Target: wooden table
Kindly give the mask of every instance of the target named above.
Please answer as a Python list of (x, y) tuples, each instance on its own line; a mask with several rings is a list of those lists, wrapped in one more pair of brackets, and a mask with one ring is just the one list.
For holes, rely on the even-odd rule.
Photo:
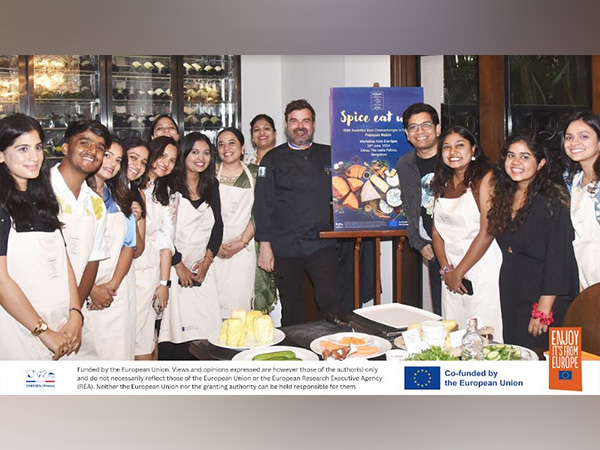
[(375, 272), (376, 276), (375, 285), (375, 293), (374, 304), (378, 306), (381, 302), (381, 274), (380, 251), (381, 239), (392, 240), (393, 244), (393, 256), (392, 260), (393, 268), (393, 285), (392, 296), (393, 302), (401, 303), (401, 299), (402, 289), (401, 285), (402, 277), (402, 259), (404, 244), (406, 237), (406, 230), (361, 230), (357, 231), (326, 231), (320, 232), (320, 238), (341, 239), (353, 239), (355, 243), (354, 248), (354, 299), (355, 309), (361, 308), (360, 295), (360, 287), (359, 255), (363, 239), (368, 238), (375, 238)]

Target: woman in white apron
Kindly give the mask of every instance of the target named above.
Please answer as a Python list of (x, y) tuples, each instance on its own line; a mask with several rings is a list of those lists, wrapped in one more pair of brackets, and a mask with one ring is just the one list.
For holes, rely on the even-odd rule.
[(67, 255), (58, 217), (59, 207), (51, 186), (47, 169), (41, 169), (44, 161), (43, 147), (44, 133), (39, 123), (32, 118), (20, 113), (0, 120), (0, 360), (57, 360), (64, 356), (73, 354), (80, 348), (83, 315), (80, 309), (75, 277)]
[(141, 185), (145, 198), (146, 216), (145, 250), (135, 261), (135, 273), (137, 313), (135, 360), (152, 360), (155, 347), (155, 323), (158, 316), (168, 305), (169, 293), (171, 259), (174, 251), (175, 228), (179, 195), (175, 190), (176, 182), (182, 175), (177, 159), (178, 151), (177, 143), (169, 137), (161, 136), (151, 141), (148, 146), (149, 152), (148, 169), (142, 180)]
[(96, 280), (91, 292), (87, 307), (87, 325), (93, 334), (99, 360), (133, 360), (135, 347), (136, 306), (129, 292), (130, 284), (126, 278), (130, 271), (133, 259), (136, 242), (136, 222), (132, 210), (133, 192), (128, 188), (127, 171), (127, 161), (124, 157), (123, 143), (114, 135), (113, 142), (104, 155), (103, 164), (96, 174), (88, 179), (88, 184), (103, 198), (107, 211), (107, 223), (105, 235), (110, 253), (110, 258), (100, 261)]
[[(440, 274), (444, 282), (442, 289), (442, 314), (444, 318), (457, 320), (460, 328), (466, 328), (468, 318), (475, 316), (479, 317), (479, 325), (494, 327), (494, 340), (502, 341), (502, 320), (499, 290), (499, 273), (502, 260), (501, 251), (493, 238), (487, 231), (487, 214), (489, 207), (489, 190), (492, 174), (489, 162), (479, 147), (475, 138), (469, 130), (461, 126), (454, 126), (444, 131), (439, 142), (441, 157), (436, 167), (432, 187), (435, 195), (433, 233), (433, 245), (436, 256), (442, 269)], [(468, 294), (463, 277), (472, 283), (472, 294)]]
[(600, 281), (600, 116), (590, 112), (580, 112), (574, 114), (569, 120), (564, 133), (564, 150), (567, 156), (567, 184), (570, 189), (571, 202), (570, 206), (572, 223), (575, 230), (575, 238), (573, 245), (578, 266), (580, 286), (582, 290)]
[(254, 227), (252, 219), (252, 209), (254, 201), (254, 190), (257, 168), (255, 164), (245, 165), (242, 161), (244, 150), (244, 135), (236, 128), (225, 128), (217, 135), (217, 147), (221, 162), (217, 169), (221, 202), (221, 212), (224, 226), (223, 241), (214, 264), (220, 309), (222, 318), (229, 318), (231, 310), (236, 308), (250, 310), (252, 306), (256, 266), (256, 257), (254, 241)]
[(180, 157), (186, 173), (183, 184), (178, 187), (181, 197), (177, 213), (177, 231), (175, 241), (176, 252), (173, 258), (170, 279), (171, 283), (169, 307), (163, 313), (159, 336), (158, 359), (164, 360), (194, 359), (189, 352), (189, 341), (205, 338), (218, 331), (222, 324), (217, 294), (217, 288), (211, 263), (222, 242), (223, 224), (220, 211), (219, 184), (216, 179), (209, 138), (201, 133), (195, 132), (187, 135), (180, 142)]

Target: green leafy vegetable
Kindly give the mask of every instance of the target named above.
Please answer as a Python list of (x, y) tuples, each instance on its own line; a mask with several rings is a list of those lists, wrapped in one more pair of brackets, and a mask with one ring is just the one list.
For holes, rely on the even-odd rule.
[(411, 355), (407, 360), (410, 361), (420, 361), (451, 360), (458, 360), (458, 358), (452, 355), (440, 347), (438, 346), (432, 346), (432, 347), (420, 353)]

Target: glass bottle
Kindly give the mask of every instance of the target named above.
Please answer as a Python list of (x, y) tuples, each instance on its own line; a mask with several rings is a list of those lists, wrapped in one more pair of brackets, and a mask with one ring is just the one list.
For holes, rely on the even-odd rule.
[(479, 335), (478, 330), (477, 318), (469, 318), (467, 326), (467, 331), (462, 339), (462, 353), (461, 360), (484, 360), (483, 350), (484, 344), (483, 337)]

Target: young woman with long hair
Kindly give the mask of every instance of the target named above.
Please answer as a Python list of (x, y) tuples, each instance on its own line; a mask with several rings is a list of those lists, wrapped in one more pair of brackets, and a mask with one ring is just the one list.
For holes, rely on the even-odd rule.
[(188, 350), (190, 341), (208, 338), (210, 334), (219, 331), (221, 324), (221, 318), (214, 272), (210, 269), (214, 257), (217, 253), (221, 244), (223, 235), (223, 225), (220, 205), (219, 184), (215, 176), (215, 166), (211, 151), (212, 146), (208, 137), (202, 133), (194, 132), (185, 136), (180, 142), (180, 160), (185, 170), (185, 175), (178, 188), (181, 197), (177, 213), (177, 231), (175, 239), (176, 252), (172, 259), (170, 298), (169, 307), (164, 311), (160, 326), (158, 359), (194, 359)]
[(132, 212), (133, 192), (129, 187), (127, 176), (127, 160), (122, 143), (118, 137), (113, 136), (111, 145), (105, 152), (102, 166), (94, 175), (88, 178), (88, 184), (104, 201), (107, 212), (106, 234), (110, 236), (109, 243), (110, 258), (100, 261), (98, 273), (87, 304), (88, 325), (94, 336), (99, 359), (104, 360), (130, 360), (134, 358), (135, 343), (136, 307), (134, 298), (128, 290), (133, 287), (129, 281), (136, 243), (136, 217)]
[(155, 349), (154, 329), (156, 320), (168, 304), (169, 295), (171, 259), (174, 252), (175, 229), (179, 196), (176, 191), (176, 186), (182, 175), (178, 158), (178, 146), (176, 141), (166, 135), (151, 140), (148, 145), (149, 155), (146, 172), (141, 180), (140, 187), (145, 196), (146, 231), (144, 252), (135, 260), (137, 314), (136, 359), (151, 359)]
[(508, 138), (503, 147), (500, 158), (494, 169), (493, 195), (488, 216), (490, 234), (494, 235), (502, 251), (503, 260), (500, 275), (500, 292), (505, 342), (524, 346), (540, 352), (548, 347), (547, 333), (549, 325), (560, 326), (570, 302), (578, 292), (578, 273), (572, 244), (574, 233), (569, 214), (569, 196), (562, 183), (553, 176), (553, 161), (548, 150), (535, 134), (517, 134)]
[(58, 216), (59, 206), (50, 183), (49, 170), (44, 164), (43, 142), (44, 132), (37, 120), (22, 114), (17, 114), (0, 119), (0, 360), (55, 360), (78, 351), (81, 345), (83, 318), (78, 296), (76, 279), (67, 254)]
[(576, 258), (578, 263), (580, 283), (582, 290), (600, 281), (600, 116), (590, 112), (579, 112), (571, 116), (564, 131), (563, 140), (563, 149), (567, 168), (566, 177), (571, 199), (571, 217), (575, 231), (575, 239), (573, 243)]
[[(487, 230), (487, 213), (489, 208), (490, 186), (492, 174), (490, 162), (483, 153), (474, 136), (466, 127), (454, 126), (442, 132), (439, 142), (439, 157), (431, 184), (434, 195), (433, 234), (433, 249), (442, 269), (440, 273), (444, 282), (442, 288), (442, 313), (445, 318), (457, 320), (460, 328), (466, 328), (469, 317), (478, 316), (481, 321), (480, 326), (490, 326), (494, 328), (494, 339), (502, 341), (502, 322), (498, 284), (498, 279), (501, 262), (501, 251)], [(471, 283), (473, 292), (468, 292), (465, 283)]]

